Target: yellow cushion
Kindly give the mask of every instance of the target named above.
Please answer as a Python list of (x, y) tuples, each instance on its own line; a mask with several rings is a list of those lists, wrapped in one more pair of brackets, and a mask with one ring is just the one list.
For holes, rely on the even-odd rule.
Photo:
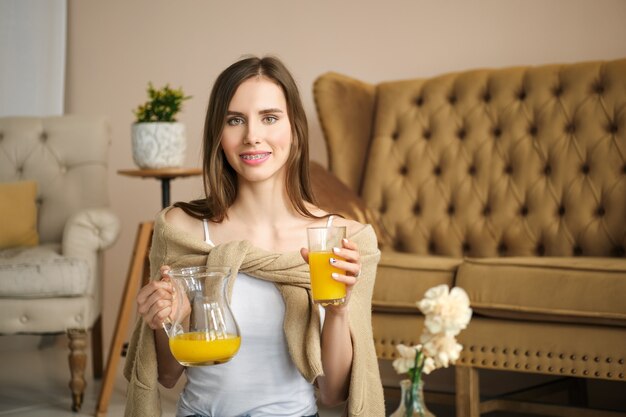
[(26, 246), (36, 246), (39, 242), (39, 238), (36, 227), (37, 223), (37, 212), (36, 203), (37, 183), (33, 181), (21, 181), (23, 182), (5, 183), (0, 183), (0, 249), (11, 247)]

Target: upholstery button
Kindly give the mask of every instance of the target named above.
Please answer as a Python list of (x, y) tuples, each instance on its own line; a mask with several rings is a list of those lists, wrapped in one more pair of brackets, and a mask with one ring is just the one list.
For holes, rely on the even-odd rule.
[(594, 83), (593, 90), (596, 94), (601, 95), (604, 93), (605, 89), (604, 85), (600, 82)]
[(616, 122), (611, 122), (607, 127), (607, 131), (612, 134), (616, 134), (618, 130), (618, 126)]
[(40, 196), (36, 198), (36, 204), (40, 207), (43, 202), (43, 197)]
[(559, 205), (558, 211), (558, 215), (562, 217), (563, 215), (564, 217), (565, 212), (565, 208), (562, 204), (560, 207)]
[(402, 168), (401, 166), (399, 173), (400, 171), (400, 175), (404, 176), (407, 175), (408, 171), (408, 167), (407, 166), (403, 166)]
[(40, 140), (43, 142), (45, 142), (48, 138), (48, 136), (46, 132), (42, 132), (40, 136)]
[(533, 125), (531, 125), (528, 131), (531, 136), (536, 136), (538, 132), (538, 130), (537, 126)]
[(482, 212), (485, 217), (490, 215), (491, 211), (491, 210), (490, 206), (486, 206), (483, 208), (483, 212)]
[(511, 165), (507, 165), (505, 168), (505, 173), (509, 175), (511, 175), (513, 172), (513, 167)]
[(565, 369), (564, 371), (564, 368), (560, 368), (559, 371), (560, 373), (564, 373)]
[(427, 140), (431, 138), (432, 134), (432, 132), (430, 130), (426, 129), (423, 132), (423, 137)]
[(626, 163), (622, 168), (622, 174), (626, 174)]
[(421, 213), (421, 207), (419, 203), (415, 203), (413, 207), (413, 213), (416, 215), (420, 215)]
[(28, 317), (26, 315), (22, 315), (20, 318), (20, 322), (22, 323), (26, 323), (28, 321)]
[(543, 244), (539, 244), (536, 249), (536, 252), (538, 256), (544, 256), (545, 254), (545, 246)]
[(530, 364), (526, 364), (525, 367), (525, 369), (528, 369), (526, 370), (530, 369)]
[(559, 353), (559, 358), (562, 359), (566, 358), (565, 357), (565, 356), (562, 352), (560, 355)]
[(537, 371), (541, 371), (541, 366), (539, 365), (537, 365), (536, 368)]
[(415, 100), (415, 104), (419, 107), (421, 107), (424, 103), (424, 98), (421, 96), (420, 96), (416, 99)]
[(449, 104), (450, 103), (452, 105), (456, 104), (457, 100), (457, 99), (456, 95), (453, 94), (448, 97)]
[(397, 132), (393, 132), (392, 134), (392, 138), (393, 140), (397, 140), (399, 137), (399, 133)]
[(24, 170), (23, 166), (19, 166), (18, 168), (17, 166), (17, 173), (21, 175), (22, 174)]
[(598, 207), (596, 211), (596, 215), (599, 217), (601, 217), (605, 215), (605, 211), (604, 207), (600, 206), (601, 207)]
[(588, 174), (590, 172), (590, 168), (588, 164), (583, 164), (581, 167), (581, 172), (584, 174)]
[(490, 102), (491, 100), (491, 96), (489, 92), (485, 92), (482, 97), (483, 101), (486, 103)]
[(517, 97), (520, 101), (526, 100), (525, 99), (527, 96), (526, 91), (523, 89), (522, 89), (518, 92)]
[(449, 205), (447, 211), (448, 215), (452, 216), (453, 215), (455, 214), (455, 209), (454, 205)]
[(429, 253), (433, 254), (437, 252), (435, 243), (432, 241), (430, 241), (428, 247)]
[(466, 136), (466, 130), (462, 128), (457, 132), (457, 136), (460, 140), (464, 140)]
[(442, 170), (440, 166), (436, 166), (433, 171), (433, 172), (436, 176), (440, 176), (442, 172)]
[(565, 132), (569, 134), (574, 134), (576, 129), (575, 125), (572, 121), (565, 126)]
[(553, 88), (552, 92), (555, 97), (559, 97), (561, 96), (563, 92), (563, 88), (562, 85), (558, 85)]
[(540, 351), (537, 351), (536, 354), (537, 357), (541, 357), (541, 355), (542, 355)]
[(475, 348), (474, 345), (471, 345), (469, 348), (470, 352), (474, 352)]
[(468, 173), (470, 176), (474, 176), (476, 173), (476, 167), (473, 165), (468, 168)]
[(528, 357), (530, 356), (530, 351), (526, 350), (524, 353), (525, 356)]
[(614, 258), (615, 257), (624, 257), (626, 254), (626, 249), (623, 247), (619, 246), (617, 247), (616, 247), (612, 250)]
[(508, 349), (506, 348), (504, 348), (502, 352), (504, 354), (508, 354)]
[(619, 376), (620, 379), (623, 379), (624, 378), (624, 374), (622, 373), (620, 373)]
[(469, 243), (465, 242), (463, 242), (462, 245), (462, 252), (465, 253), (469, 253), (471, 248), (470, 247)]
[(0, 140), (1, 142), (4, 138), (4, 135), (1, 131), (0, 133)]
[(496, 367), (498, 366), (498, 362), (497, 361), (493, 361), (492, 364), (495, 368)]
[(573, 255), (576, 256), (581, 256), (583, 253), (583, 251), (581, 247), (577, 245), (573, 249)]
[(492, 353), (496, 353), (497, 352), (497, 348), (496, 347), (492, 347), (491, 351)]
[(520, 215), (523, 216), (527, 216), (528, 214), (528, 207), (524, 205), (520, 209)]
[[(502, 243), (501, 242), (498, 246), (498, 251), (501, 255), (506, 253), (507, 249), (507, 248), (506, 244)], [(526, 356), (529, 356), (528, 350), (526, 353)]]
[(502, 135), (502, 131), (500, 127), (495, 127), (492, 132), (494, 137), (498, 138)]
[(544, 168), (544, 175), (546, 175), (547, 176), (551, 174), (551, 167), (548, 163)]

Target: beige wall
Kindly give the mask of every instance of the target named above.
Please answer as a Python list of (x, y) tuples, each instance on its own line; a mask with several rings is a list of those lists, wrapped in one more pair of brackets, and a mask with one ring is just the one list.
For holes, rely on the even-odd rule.
[[(194, 98), (186, 103), (179, 119), (187, 125), (188, 137), (187, 166), (198, 166), (203, 115), (212, 81), (222, 69), (244, 54), (275, 54), (285, 61), (298, 81), (310, 122), (312, 158), (325, 164), (326, 156), (311, 92), (312, 83), (318, 75), (331, 70), (350, 75), (369, 82), (425, 76), (468, 68), (567, 62), (626, 57), (626, 2), (622, 0), (389, 0), (381, 1), (343, 0), (238, 2), (209, 0), (166, 1), (162, 0), (117, 0), (102, 2), (69, 0), (66, 113), (107, 114), (113, 127), (109, 184), (112, 208), (121, 217), (123, 226), (119, 241), (106, 253), (104, 322), (106, 349), (109, 344), (126, 275), (138, 222), (152, 219), (160, 207), (160, 186), (156, 180), (142, 180), (116, 175), (117, 170), (134, 168), (130, 144), (130, 126), (133, 121), (132, 109), (145, 99), (145, 88), (149, 80), (159, 86), (167, 82), (181, 87)], [(201, 182), (197, 179), (185, 179), (172, 182), (172, 200), (187, 200), (201, 195)]]

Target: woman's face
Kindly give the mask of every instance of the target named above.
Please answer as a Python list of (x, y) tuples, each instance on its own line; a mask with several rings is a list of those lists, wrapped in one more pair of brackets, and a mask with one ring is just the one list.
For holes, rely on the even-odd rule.
[(269, 179), (278, 179), (283, 181), (292, 139), (291, 124), (288, 116), (286, 99), (281, 88), (275, 83), (261, 76), (251, 78), (243, 82), (237, 89), (229, 105), (221, 139), (221, 146), (229, 163), (238, 174), (239, 182), (248, 182), (252, 183), (265, 181)]

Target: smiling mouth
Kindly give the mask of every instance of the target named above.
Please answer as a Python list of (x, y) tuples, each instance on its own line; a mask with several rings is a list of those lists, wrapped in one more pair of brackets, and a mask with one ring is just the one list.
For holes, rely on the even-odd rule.
[(262, 159), (268, 156), (269, 156), (270, 153), (262, 153), (258, 154), (246, 154), (240, 155), (241, 158), (245, 160), (257, 160)]

